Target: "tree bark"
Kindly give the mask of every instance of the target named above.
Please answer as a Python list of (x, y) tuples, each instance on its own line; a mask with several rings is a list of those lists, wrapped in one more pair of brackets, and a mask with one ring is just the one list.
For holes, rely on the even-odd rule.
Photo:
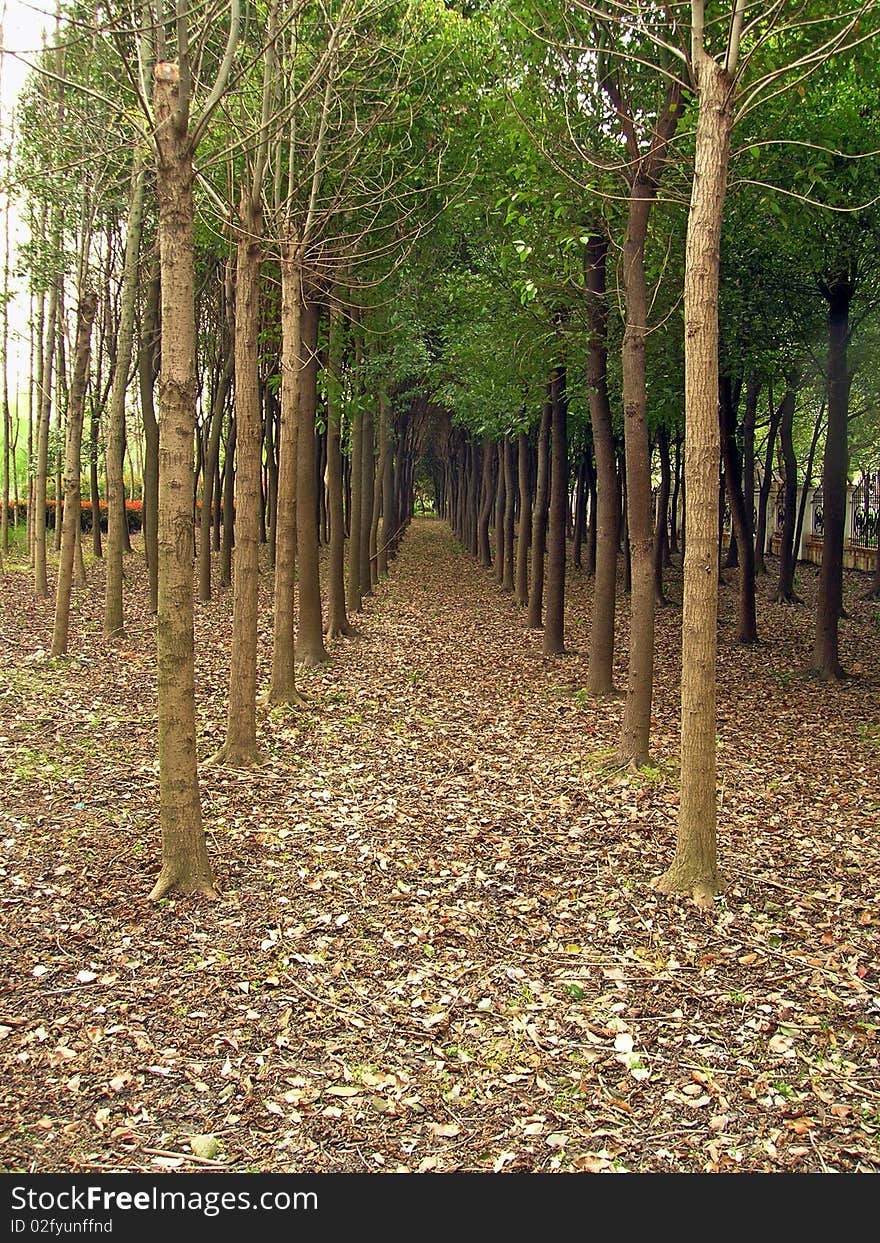
[(793, 383), (789, 383), (783, 402), (780, 431), (785, 470), (784, 491), (784, 522), (780, 549), (778, 585), (775, 598), (776, 602), (789, 604), (802, 603), (794, 591), (795, 556), (794, 542), (797, 502), (797, 463), (792, 440), (795, 391)]
[(504, 556), (502, 588), (505, 592), (513, 592), (515, 583), (514, 578), (515, 555), (514, 544), (516, 481), (515, 445), (509, 434), (503, 441), (504, 455), (505, 506), (503, 519), (504, 529)]
[(154, 390), (159, 370), (160, 336), (159, 316), (160, 284), (158, 260), (155, 256), (151, 262), (143, 309), (138, 363), (141, 412), (145, 439), (143, 517), (144, 547), (148, 575), (149, 611), (155, 615), (158, 607), (158, 476), (159, 432), (154, 403)]
[(259, 572), (261, 443), (262, 439), (258, 354), (260, 311), (260, 273), (262, 258), (262, 215), (258, 199), (247, 192), (243, 195), (240, 211), (241, 230), (237, 247), (234, 351), (237, 440), (235, 483), (236, 540), (233, 576), (233, 618), (226, 735), (225, 741), (213, 760), (243, 769), (261, 761), (256, 736), (256, 696)]
[(478, 557), (480, 565), (486, 568), (491, 568), (492, 560), (489, 530), (491, 520), (494, 489), (493, 468), (494, 455), (493, 443), (486, 437), (481, 446), (481, 490), (477, 526), (477, 535)]
[(123, 463), (125, 432), (125, 406), (131, 360), (137, 293), (138, 262), (143, 215), (145, 171), (136, 155), (131, 176), (131, 203), (127, 227), (120, 304), (120, 314), (107, 434), (105, 459), (108, 511), (108, 530), (105, 560), (106, 571), (103, 633), (106, 638), (123, 634), (123, 558), (127, 533)]
[(97, 296), (90, 291), (83, 296), (78, 313), (74, 369), (68, 403), (65, 464), (65, 503), (56, 595), (56, 604), (51, 654), (54, 657), (66, 654), (68, 646), (69, 615), (75, 555), (81, 515), (80, 480), (84, 405), (90, 355), (90, 338), (97, 307)]
[[(763, 472), (759, 494), (758, 516), (755, 537), (755, 558), (756, 574), (768, 574), (765, 558), (767, 508), (773, 481), (773, 465), (775, 444), (780, 422), (788, 401), (794, 402), (796, 398), (796, 387), (788, 389), (778, 407), (773, 406), (771, 386), (770, 395), (770, 414)], [(798, 381), (796, 375), (792, 382), (795, 387)]]
[(606, 271), (609, 240), (605, 231), (591, 233), (588, 243), (585, 274), (588, 294), (589, 334), (588, 378), (590, 414), (597, 476), (596, 559), (591, 630), (588, 689), (592, 696), (606, 696), (613, 693), (613, 667), (617, 564), (619, 541), (619, 499), (611, 411), (608, 393), (607, 352), (608, 307), (606, 297)]
[(193, 253), (193, 153), (185, 104), (180, 106), (178, 66), (160, 62), (154, 72), (155, 141), (157, 147), (162, 340), (159, 397), (158, 613), (157, 622), (158, 713), (162, 868), (150, 897), (156, 901), (172, 889), (215, 894), (202, 823), (197, 767), (194, 686), (192, 481), (196, 390)]
[(528, 607), (527, 628), (540, 629), (543, 625), (543, 613), (549, 492), (550, 460), (550, 439), (552, 416), (551, 390), (548, 384), (547, 396), (543, 406), (537, 442), (536, 491), (532, 515), (531, 554), (531, 582)]
[(656, 606), (663, 607), (668, 604), (664, 591), (663, 572), (668, 545), (668, 514), (671, 485), (671, 472), (668, 431), (661, 425), (658, 429), (658, 452), (660, 460), (660, 482), (657, 499), (657, 508), (654, 535), (653, 558), (654, 594)]
[(741, 482), (740, 462), (735, 439), (736, 413), (734, 402), (734, 390), (729, 377), (721, 377), (719, 407), (721, 451), (732, 522), (732, 531), (735, 535), (739, 550), (738, 642), (745, 645), (757, 643), (758, 639), (755, 602), (755, 582), (754, 549), (746, 509), (747, 502)]
[(345, 599), (345, 545), (341, 437), (342, 411), (342, 374), (344, 350), (342, 313), (335, 304), (330, 311), (330, 331), (327, 379), (327, 480), (330, 523), (328, 561), (328, 608), (327, 637), (331, 639), (343, 636), (351, 636), (354, 631), (348, 620)]
[(317, 396), (317, 352), (319, 317), (319, 306), (309, 291), (303, 287), (300, 340), (301, 362), (298, 391), (297, 508), (298, 604), (297, 648), (300, 661), (307, 665), (320, 664), (328, 659), (323, 639), (323, 625), (320, 583), (315, 471), (316, 438), (315, 423)]
[(845, 532), (846, 488), (848, 461), (848, 420), (849, 394), (852, 378), (848, 365), (849, 315), (855, 279), (853, 274), (842, 274), (822, 288), (829, 306), (827, 371), (828, 383), (828, 414), (823, 471), (823, 508), (824, 512), (823, 553), (818, 586), (813, 666), (822, 677), (840, 681), (845, 675), (839, 656), (839, 621), (843, 611), (843, 549)]
[(530, 448), (527, 432), (520, 432), (518, 438), (518, 457), (519, 519), (516, 555), (515, 588), (517, 603), (524, 607), (528, 606), (529, 592), (528, 580), (531, 526), (531, 492), (529, 467), (530, 463)]
[(717, 533), (720, 454), (718, 407), (719, 382), (718, 335), (719, 249), (733, 118), (732, 81), (725, 69), (699, 47), (694, 64), (699, 101), (694, 178), (687, 230), (685, 278), (685, 357), (686, 425), (685, 460), (687, 502), (682, 635), (681, 728), (681, 790), (676, 851), (673, 863), (657, 884), (662, 892), (690, 894), (700, 906), (709, 906), (723, 884), (717, 867), (716, 740), (716, 710), (715, 706), (718, 579)]
[(551, 441), (549, 503), (547, 529), (546, 602), (542, 650), (545, 657), (564, 654), (565, 569), (566, 563), (566, 529), (568, 489), (567, 411), (566, 376), (565, 367), (559, 366), (553, 370), (551, 381)]

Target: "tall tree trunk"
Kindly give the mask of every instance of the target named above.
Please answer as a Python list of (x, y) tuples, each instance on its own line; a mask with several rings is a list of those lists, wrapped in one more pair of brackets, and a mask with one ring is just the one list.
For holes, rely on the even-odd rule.
[(796, 556), (800, 550), (808, 493), (812, 486), (812, 482), (816, 448), (822, 428), (827, 401), (823, 400), (818, 414), (815, 421), (805, 470), (804, 482), (799, 501), (793, 543)]
[(755, 566), (754, 538), (756, 521), (755, 510), (755, 426), (758, 400), (761, 392), (761, 381), (753, 378), (747, 381), (743, 422), (743, 449), (742, 470), (743, 490), (749, 542), (753, 544), (752, 563)]
[(220, 554), (220, 583), (222, 587), (230, 587), (232, 582), (232, 552), (234, 545), (234, 469), (237, 426), (234, 418), (231, 414), (229, 422), (229, 431), (226, 448), (223, 474), (222, 517), (223, 521)]
[(33, 523), (35, 593), (37, 598), (46, 598), (49, 593), (48, 586), (46, 556), (46, 539), (47, 479), (49, 448), (49, 429), (51, 409), (52, 379), (60, 280), (60, 276), (53, 281), (49, 294), (45, 341), (39, 391), (39, 410), (37, 436), (37, 462), (34, 480), (33, 503), (34, 514)]
[(564, 651), (565, 571), (566, 561), (566, 527), (568, 492), (567, 403), (565, 367), (559, 366), (553, 370), (551, 381), (551, 444), (549, 482), (549, 501), (547, 531), (546, 604), (542, 650), (545, 656), (561, 655)]
[(656, 605), (662, 607), (668, 604), (664, 591), (663, 572), (667, 548), (668, 514), (671, 485), (671, 472), (668, 431), (662, 424), (658, 429), (658, 450), (660, 461), (660, 485), (658, 490), (653, 553), (654, 595)]
[(648, 308), (644, 256), (649, 215), (656, 193), (655, 185), (636, 180), (631, 194), (623, 259), (626, 313), (623, 347), (623, 387), (626, 476), (626, 510), (631, 579), (628, 689), (619, 745), (620, 758), (636, 768), (648, 764), (653, 681), (654, 613), (653, 531), (645, 363)]
[(528, 607), (527, 626), (532, 629), (540, 629), (543, 624), (543, 608), (545, 573), (545, 564), (549, 495), (550, 455), (550, 437), (552, 417), (551, 389), (548, 384), (547, 396), (543, 406), (537, 441), (536, 488), (532, 517), (531, 554), (531, 582)]
[(619, 498), (607, 374), (607, 330), (606, 269), (609, 240), (604, 231), (592, 233), (589, 238), (585, 271), (590, 329), (588, 371), (590, 415), (597, 476), (596, 561), (592, 614), (588, 688), (591, 695), (606, 696), (613, 693), (613, 667), (617, 564), (619, 541)]
[(145, 170), (136, 154), (133, 163), (131, 177), (131, 202), (127, 227), (120, 304), (120, 313), (105, 453), (108, 511), (108, 532), (106, 556), (105, 598), (103, 632), (106, 638), (123, 634), (123, 559), (127, 529), (123, 467), (126, 397), (131, 361), (137, 294), (138, 262), (144, 203)]
[(507, 592), (514, 592), (514, 570), (515, 560), (514, 549), (516, 474), (515, 445), (510, 435), (504, 437), (505, 504), (503, 521), (504, 525), (504, 561), (502, 583), (502, 589)]
[(211, 600), (211, 552), (215, 482), (218, 467), (221, 435), (226, 404), (235, 367), (235, 351), (233, 347), (228, 351), (216, 389), (211, 411), (209, 431), (203, 474), (204, 482), (199, 527), (198, 568), (199, 600), (205, 602)]
[(375, 461), (373, 487), (373, 500), (369, 534), (369, 567), (371, 588), (375, 588), (379, 581), (378, 554), (378, 533), (381, 514), (384, 471), (388, 442), (387, 428), (388, 418), (388, 399), (386, 390), (382, 385), (378, 396), (379, 420), (377, 429), (378, 451)]
[(281, 269), (282, 290), (281, 375), (281, 408), (278, 453), (278, 518), (276, 528), (276, 555), (274, 579), (273, 644), (268, 698), (271, 703), (303, 703), (295, 682), (294, 607), (294, 589), (300, 504), (298, 483), (299, 394), (304, 360), (301, 326), (303, 301), (302, 276), (297, 239), (291, 235), (282, 244)]
[(573, 507), (572, 536), (573, 543), (572, 552), (572, 565), (578, 569), (582, 569), (582, 546), (586, 525), (587, 483), (586, 453), (582, 453), (578, 462), (576, 474), (574, 506)]
[(482, 467), (481, 474), (481, 490), (477, 526), (477, 535), (478, 557), (480, 565), (491, 569), (492, 561), (489, 531), (491, 519), (494, 488), (493, 470), (494, 450), (493, 444), (488, 438), (484, 438), (481, 450)]
[(517, 602), (525, 608), (528, 604), (529, 594), (528, 579), (531, 526), (531, 485), (529, 468), (530, 464), (530, 448), (527, 432), (520, 432), (518, 438), (518, 456), (519, 520), (516, 556), (516, 570), (515, 581)]
[(839, 657), (838, 628), (843, 609), (843, 550), (845, 530), (849, 394), (852, 378), (848, 365), (849, 313), (854, 290), (854, 275), (842, 273), (822, 288), (829, 305), (827, 370), (828, 384), (828, 414), (823, 471), (823, 554), (819, 577), (813, 662), (814, 668), (823, 677), (839, 680), (845, 676)]
[(741, 471), (736, 442), (736, 410), (734, 402), (734, 388), (728, 376), (721, 377), (719, 407), (721, 450), (732, 522), (732, 534), (735, 534), (739, 550), (738, 643), (751, 644), (758, 642), (755, 602), (755, 583), (754, 550), (747, 514), (747, 499), (741, 483)]
[(495, 546), (495, 579), (499, 585), (503, 585), (506, 553), (505, 544), (506, 531), (505, 524), (506, 498), (506, 437), (502, 437), (498, 442), (495, 502), (494, 508)]
[(375, 480), (375, 458), (374, 449), (375, 431), (372, 398), (364, 403), (362, 432), (361, 513), (359, 535), (360, 561), (360, 591), (362, 599), (372, 594), (369, 551)]
[(193, 151), (185, 103), (180, 106), (178, 65), (159, 63), (154, 72), (155, 141), (157, 146), (162, 340), (159, 397), (158, 613), (157, 620), (158, 718), (162, 868), (149, 898), (157, 900), (173, 889), (215, 894), (202, 823), (197, 766), (194, 681), (192, 480), (196, 390), (193, 244)]
[(79, 307), (76, 337), (74, 370), (68, 402), (65, 465), (65, 501), (61, 553), (59, 560), (54, 626), (51, 653), (53, 657), (67, 653), (70, 604), (77, 536), (81, 519), (80, 488), (82, 432), (85, 397), (90, 355), (90, 338), (97, 307), (97, 296), (90, 291), (84, 294)]
[(792, 374), (792, 385), (788, 388), (778, 407), (774, 406), (772, 396), (772, 385), (770, 389), (770, 414), (763, 472), (759, 495), (758, 513), (755, 537), (755, 558), (756, 574), (768, 574), (765, 560), (767, 510), (773, 479), (773, 465), (776, 439), (780, 422), (787, 402), (791, 401), (793, 407), (796, 397), (796, 387), (798, 383), (798, 372)]
[(347, 586), (348, 596), (348, 607), (350, 612), (361, 612), (362, 606), (360, 563), (362, 510), (363, 452), (363, 421), (361, 412), (355, 409), (352, 418), (350, 441), (350, 483), (351, 487)]
[(260, 494), (262, 427), (260, 400), (258, 350), (260, 315), (260, 287), (262, 216), (258, 197), (245, 191), (240, 208), (240, 233), (237, 247), (234, 352), (237, 437), (235, 484), (236, 538), (233, 578), (233, 616), (226, 737), (222, 746), (212, 760), (241, 768), (260, 762), (256, 733), (256, 694), (259, 578)]
[(797, 463), (792, 439), (795, 401), (794, 385), (789, 382), (783, 403), (780, 431), (785, 470), (784, 491), (784, 519), (779, 562), (779, 576), (775, 600), (780, 603), (792, 604), (801, 602), (794, 590), (795, 559), (794, 542), (797, 502)]
[(327, 379), (327, 481), (330, 523), (328, 561), (328, 606), (327, 637), (331, 639), (355, 633), (347, 618), (345, 596), (345, 545), (341, 437), (342, 411), (342, 377), (344, 346), (342, 312), (334, 303), (330, 313), (330, 331)]
[[(716, 741), (716, 682), (718, 563), (717, 553), (718, 479), (720, 469), (718, 331), (719, 252), (733, 116), (733, 86), (730, 74), (695, 41), (694, 66), (699, 102), (694, 177), (687, 231), (685, 275), (685, 350), (687, 527), (682, 632), (681, 729), (681, 789), (676, 850), (672, 865), (657, 883), (662, 892), (690, 894), (700, 906), (709, 906), (723, 884), (717, 868)], [(702, 19), (702, 0), (695, 0), (695, 8)]]
[(382, 484), (382, 523), (381, 536), (378, 547), (378, 570), (381, 579), (388, 574), (388, 563), (396, 528), (396, 516), (394, 510), (394, 450), (392, 440), (391, 413), (389, 409), (386, 413), (385, 444), (385, 455), (383, 461)]
[(300, 332), (301, 364), (298, 391), (297, 495), (298, 618), (297, 641), (298, 657), (305, 665), (314, 665), (328, 660), (323, 638), (323, 625), (320, 583), (315, 470), (316, 441), (315, 422), (317, 399), (317, 353), (319, 318), (319, 307), (312, 294), (304, 288)]
[(158, 611), (158, 489), (159, 429), (154, 407), (154, 390), (159, 371), (160, 331), (159, 319), (160, 285), (158, 258), (154, 256), (151, 262), (144, 303), (138, 361), (141, 412), (145, 438), (143, 518), (144, 546), (148, 574), (149, 608), (152, 615)]

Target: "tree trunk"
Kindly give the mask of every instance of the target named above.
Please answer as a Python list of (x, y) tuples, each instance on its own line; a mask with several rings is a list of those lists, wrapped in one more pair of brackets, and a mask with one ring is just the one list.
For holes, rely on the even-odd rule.
[(344, 348), (342, 312), (335, 304), (330, 313), (330, 332), (327, 377), (327, 481), (329, 508), (328, 601), (327, 637), (332, 639), (342, 636), (351, 636), (354, 632), (347, 618), (345, 596), (345, 545), (341, 437), (342, 409), (342, 373)]
[(360, 584), (361, 599), (372, 594), (372, 586), (370, 570), (370, 534), (372, 518), (375, 480), (375, 460), (374, 447), (375, 433), (372, 397), (364, 403), (361, 444), (362, 454), (361, 487), (361, 512), (359, 534), (360, 558), (359, 562)]
[(258, 199), (245, 192), (240, 209), (241, 230), (237, 248), (234, 350), (237, 444), (235, 483), (236, 539), (233, 579), (233, 621), (230, 662), (226, 741), (212, 759), (242, 769), (260, 761), (256, 735), (256, 696), (258, 619), (261, 449), (262, 439), (258, 358), (262, 217)]
[(148, 574), (149, 598), (149, 612), (155, 615), (158, 607), (158, 478), (159, 432), (154, 403), (154, 389), (159, 370), (160, 328), (159, 321), (160, 283), (158, 260), (153, 257), (145, 295), (138, 362), (141, 411), (145, 437), (143, 518), (144, 548)]
[(530, 447), (527, 432), (520, 432), (518, 438), (519, 523), (516, 556), (515, 590), (518, 604), (527, 608), (529, 597), (528, 577), (531, 529), (531, 492), (529, 472)]
[(797, 498), (797, 463), (792, 440), (795, 393), (793, 384), (789, 384), (784, 398), (780, 431), (785, 470), (784, 493), (784, 520), (780, 552), (778, 585), (775, 600), (780, 603), (792, 604), (801, 602), (794, 590), (795, 554), (793, 542), (796, 518)]
[(360, 612), (362, 608), (360, 562), (362, 509), (363, 453), (363, 424), (361, 412), (355, 409), (352, 416), (350, 443), (350, 512), (347, 586), (348, 590), (348, 607), (350, 612)]
[(76, 338), (74, 370), (68, 402), (65, 465), (65, 503), (56, 595), (56, 604), (51, 654), (54, 658), (67, 653), (70, 603), (75, 555), (81, 516), (80, 483), (83, 416), (90, 355), (90, 338), (97, 307), (97, 296), (89, 290), (83, 297), (79, 307)]
[(49, 428), (52, 398), (52, 379), (60, 277), (53, 282), (50, 290), (40, 387), (38, 391), (39, 407), (37, 438), (37, 464), (34, 478), (33, 505), (34, 577), (36, 598), (45, 598), (49, 595), (47, 574), (46, 515), (47, 481), (49, 446)]
[(664, 591), (663, 572), (667, 548), (668, 514), (671, 485), (671, 472), (668, 431), (661, 425), (658, 429), (658, 450), (660, 461), (660, 484), (658, 490), (653, 552), (654, 595), (656, 605), (662, 607), (668, 604)]
[(317, 352), (319, 317), (319, 307), (307, 290), (303, 289), (300, 339), (301, 359), (298, 392), (297, 497), (298, 613), (297, 646), (298, 657), (305, 665), (316, 665), (328, 659), (323, 639), (323, 625), (320, 583), (315, 471), (315, 422), (317, 398)]
[[(775, 443), (780, 421), (788, 401), (794, 402), (796, 398), (796, 388), (788, 388), (778, 408), (773, 406), (771, 386), (770, 395), (770, 415), (763, 473), (759, 495), (758, 515), (755, 536), (755, 560), (756, 574), (768, 574), (765, 560), (767, 508), (773, 480), (773, 466)], [(793, 378), (793, 385), (797, 385), (797, 378)]]
[(378, 557), (378, 533), (381, 514), (384, 471), (387, 446), (388, 397), (385, 388), (381, 386), (378, 399), (379, 409), (379, 421), (377, 431), (378, 453), (375, 459), (373, 486), (373, 499), (369, 533), (369, 569), (371, 589), (377, 587), (379, 580)]
[(840, 680), (845, 676), (839, 657), (838, 628), (843, 609), (843, 552), (846, 505), (846, 482), (848, 462), (848, 406), (852, 376), (848, 368), (849, 312), (854, 290), (854, 277), (843, 274), (823, 288), (829, 306), (827, 374), (828, 380), (828, 415), (823, 472), (823, 553), (819, 576), (813, 666), (825, 678)]
[(506, 551), (505, 547), (506, 477), (506, 437), (502, 437), (498, 442), (497, 451), (497, 465), (494, 513), (495, 541), (495, 580), (501, 586), (504, 579)]
[(196, 391), (193, 252), (193, 154), (185, 108), (179, 108), (178, 66), (161, 62), (154, 70), (155, 143), (157, 147), (162, 340), (159, 397), (158, 612), (157, 623), (158, 715), (162, 868), (150, 896), (155, 901), (173, 889), (215, 894), (202, 823), (197, 768), (194, 683), (192, 478)]
[(586, 523), (587, 472), (586, 467), (586, 453), (580, 456), (577, 466), (573, 512), (572, 531), (573, 546), (572, 551), (572, 565), (578, 569), (582, 569), (582, 546)]
[(607, 373), (607, 335), (608, 309), (606, 297), (606, 270), (609, 239), (603, 231), (589, 235), (585, 274), (588, 294), (589, 342), (588, 375), (590, 414), (597, 475), (596, 560), (592, 614), (588, 688), (591, 695), (606, 696), (613, 693), (613, 667), (617, 564), (619, 541), (619, 499)]
[(296, 239), (289, 235), (282, 244), (281, 269), (282, 291), (281, 318), (281, 406), (278, 453), (278, 518), (276, 528), (276, 556), (274, 578), (273, 643), (268, 700), (273, 703), (299, 704), (303, 702), (295, 683), (294, 612), (294, 588), (299, 517), (298, 464), (299, 391), (303, 361), (301, 322), (303, 300), (302, 277)]
[(699, 905), (708, 907), (723, 884), (717, 868), (716, 825), (716, 711), (715, 706), (718, 578), (717, 531), (720, 455), (718, 405), (718, 305), (720, 240), (733, 118), (732, 81), (725, 69), (699, 47), (694, 61), (699, 101), (694, 178), (687, 230), (685, 277), (685, 350), (687, 527), (682, 631), (681, 788), (676, 852), (672, 865), (657, 883), (661, 892), (690, 894)]
[(131, 364), (134, 323), (136, 309), (138, 264), (144, 200), (145, 170), (136, 154), (131, 173), (131, 202), (127, 227), (120, 304), (120, 313), (105, 453), (105, 472), (107, 485), (108, 523), (103, 634), (111, 637), (123, 634), (123, 559), (127, 529), (123, 467), (126, 395)]
[(650, 208), (657, 194), (654, 184), (637, 179), (632, 188), (623, 258), (623, 267), (626, 302), (626, 321), (623, 344), (623, 390), (626, 475), (626, 510), (631, 579), (629, 661), (627, 695), (619, 746), (620, 758), (635, 768), (648, 764), (653, 681), (654, 612), (653, 534), (645, 362), (648, 309), (644, 254)]
[(736, 411), (734, 401), (734, 390), (729, 377), (721, 377), (719, 407), (721, 450), (732, 522), (732, 535), (735, 534), (739, 550), (738, 643), (753, 644), (758, 641), (755, 604), (754, 548), (748, 522), (746, 497), (741, 482), (740, 462), (735, 439), (736, 425)]
[(510, 435), (504, 437), (504, 465), (505, 503), (503, 520), (504, 526), (504, 558), (502, 588), (505, 592), (513, 592), (515, 583), (514, 572), (515, 559), (514, 540), (515, 520), (516, 476), (515, 445)]
[(232, 580), (232, 552), (234, 545), (234, 472), (236, 437), (236, 423), (234, 417), (230, 415), (230, 424), (224, 460), (222, 513), (223, 517), (222, 536), (220, 554), (220, 582), (222, 587), (230, 587)]
[(236, 362), (234, 347), (227, 354), (212, 403), (208, 441), (205, 458), (198, 555), (198, 600), (205, 602), (211, 600), (211, 537), (215, 481), (219, 459), (220, 442), (225, 408)]
[(378, 570), (380, 578), (384, 578), (388, 572), (388, 563), (396, 528), (396, 516), (394, 510), (394, 452), (391, 433), (391, 418), (390, 411), (386, 411), (385, 444), (385, 455), (383, 461), (382, 484), (382, 521), (381, 536), (378, 547)]
[(481, 455), (482, 463), (480, 504), (477, 525), (477, 535), (478, 557), (480, 565), (491, 569), (492, 561), (489, 532), (492, 510), (493, 490), (493, 467), (494, 455), (492, 442), (486, 437), (482, 444)]
[(812, 486), (813, 470), (817, 445), (822, 428), (826, 406), (826, 401), (822, 401), (819, 412), (815, 421), (805, 471), (804, 482), (799, 502), (793, 543), (795, 551), (800, 550), (808, 492)]
[(552, 417), (551, 389), (548, 385), (547, 397), (543, 406), (537, 441), (536, 490), (532, 516), (531, 553), (531, 583), (528, 608), (527, 627), (531, 629), (540, 629), (543, 624), (543, 607), (549, 492), (550, 452), (550, 436)]
[(547, 535), (546, 604), (542, 650), (545, 657), (564, 654), (565, 569), (566, 561), (566, 528), (568, 493), (567, 406), (565, 367), (559, 366), (554, 369), (551, 380), (551, 441)]

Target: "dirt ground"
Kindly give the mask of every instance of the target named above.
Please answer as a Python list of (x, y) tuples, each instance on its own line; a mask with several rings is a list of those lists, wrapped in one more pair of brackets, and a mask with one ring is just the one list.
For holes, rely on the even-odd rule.
[[(591, 584), (579, 570), (569, 574), (567, 656), (547, 662), (515, 605), (434, 520), (416, 520), (388, 579), (367, 603), (357, 639), (335, 642), (330, 664), (301, 672), (309, 710), (258, 709), (264, 764), (249, 771), (202, 767), (203, 810), (222, 900), (145, 900), (159, 867), (154, 644), (139, 546), (126, 563), (126, 640), (112, 646), (102, 639), (103, 566), (91, 565), (89, 590), (76, 592), (68, 659), (48, 661), (53, 603), (34, 601), (28, 568), (12, 558), (0, 583), (0, 762), (3, 776), (0, 956), (0, 1167), (6, 1170), (461, 1171), (870, 1171), (880, 1169), (878, 902), (880, 857), (880, 605), (860, 600), (867, 578), (848, 573), (841, 653), (852, 678), (836, 687), (807, 676), (817, 572), (799, 567), (800, 609), (770, 604), (771, 579), (759, 584), (759, 647), (735, 646), (735, 572), (722, 589), (719, 664), (720, 857), (729, 887), (708, 915), (649, 888), (673, 856), (676, 817), (680, 607), (659, 612), (652, 767), (636, 776), (614, 765), (622, 701), (593, 702), (585, 692)], [(199, 753), (207, 758), (223, 739), (232, 596), (197, 606)], [(270, 582), (264, 575), (259, 676), (268, 677)], [(626, 603), (620, 598), (617, 681), (625, 686)], [(669, 596), (681, 601), (680, 572), (669, 572)]]

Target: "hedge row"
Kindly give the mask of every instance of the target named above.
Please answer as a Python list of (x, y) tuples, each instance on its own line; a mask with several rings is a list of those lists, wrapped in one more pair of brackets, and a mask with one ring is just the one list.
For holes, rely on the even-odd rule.
[[(125, 505), (130, 533), (141, 531), (143, 505), (141, 500), (126, 500)], [(88, 532), (92, 530), (93, 522), (92, 504), (90, 499), (81, 499), (81, 529)], [(56, 500), (46, 499), (46, 519), (48, 527), (54, 529), (56, 512)], [(99, 503), (100, 524), (103, 531), (107, 531), (107, 502), (102, 499)], [(26, 519), (28, 506), (24, 497), (18, 504), (20, 519)], [(10, 520), (14, 512), (13, 502), (9, 501)]]

